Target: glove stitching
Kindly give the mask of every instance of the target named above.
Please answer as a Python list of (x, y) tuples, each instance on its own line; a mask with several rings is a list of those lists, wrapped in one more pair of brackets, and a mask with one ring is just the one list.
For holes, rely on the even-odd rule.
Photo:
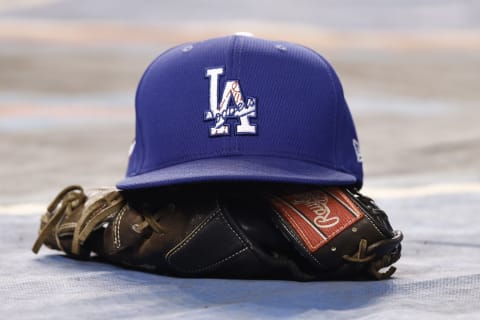
[[(303, 228), (296, 223), (298, 222), (295, 221), (287, 210), (282, 210), (283, 213), (287, 215), (290, 219), (286, 221), (282, 218), (281, 217), (282, 221), (283, 221), (290, 224), (290, 220), (292, 225), (293, 223), (298, 230), (298, 231), (303, 237), (301, 238), (306, 240), (311, 247), (315, 247), (311, 242), (308, 236), (303, 232)], [(280, 217), (280, 214), (275, 210), (274, 210), (276, 214)]]
[[(336, 236), (344, 232), (346, 228), (351, 224), (347, 221), (338, 226), (332, 233), (323, 243), (313, 244), (310, 239), (308, 235), (304, 233), (304, 228), (297, 223), (288, 210), (284, 210), (283, 208), (277, 208), (276, 211), (277, 215), (279, 214), (278, 211), (279, 210), (289, 218), (286, 222), (293, 225), (296, 232), (300, 234), (303, 241), (307, 242), (308, 245), (316, 251), (325, 246), (329, 242), (333, 240)], [(343, 203), (337, 196), (327, 191), (324, 191), (327, 195), (334, 198), (350, 211), (353, 210), (351, 207), (356, 207), (346, 200), (347, 204)], [(286, 201), (281, 198), (275, 197), (280, 201), (284, 202), (288, 205), (298, 210), (297, 208), (287, 201)], [(307, 249), (309, 252), (311, 250)], [(359, 211), (363, 212), (362, 210)]]
[(168, 252), (166, 256), (169, 263), (173, 265), (170, 261), (173, 255), (178, 251), (188, 244), (198, 232), (200, 232), (205, 226), (207, 224), (213, 219), (214, 219), (219, 212), (220, 212), (220, 208), (217, 206), (213, 212), (212, 214), (211, 214), (200, 224), (183, 240)]
[[(87, 228), (90, 223), (98, 216), (100, 215), (107, 210), (111, 210), (111, 208), (113, 208), (118, 205), (118, 203), (114, 203), (119, 200), (118, 196), (117, 198), (118, 192), (112, 192), (112, 193), (105, 195), (104, 203), (98, 208), (98, 212), (94, 215), (89, 217), (89, 219), (84, 223), (83, 228), (83, 229)], [(113, 199), (108, 199), (111, 197)], [(93, 204), (92, 205), (92, 206), (96, 204), (97, 203)], [(100, 193), (100, 190), (99, 192), (96, 193)]]
[(222, 259), (214, 263), (204, 267), (193, 269), (182, 269), (182, 271), (187, 272), (199, 272), (206, 271), (210, 269), (214, 269), (216, 266), (233, 258), (234, 257), (243, 253), (249, 249), (249, 247), (245, 247), (240, 250), (234, 253), (229, 256)]
[(188, 244), (195, 236), (199, 232), (212, 220), (218, 215), (225, 223), (237, 238), (245, 247), (229, 256), (222, 259), (214, 263), (200, 268), (192, 269), (188, 269), (176, 268), (186, 272), (199, 272), (214, 268), (216, 266), (223, 263), (244, 252), (249, 249), (249, 248), (245, 242), (240, 236), (232, 227), (228, 222), (223, 213), (218, 203), (217, 202), (217, 207), (212, 215), (211, 215), (200, 225), (188, 237), (184, 239), (180, 245), (178, 245), (167, 254), (167, 260), (170, 265), (174, 265), (170, 262), (173, 255)]
[[(316, 251), (323, 247), (332, 240), (338, 235), (344, 232), (345, 228), (349, 225), (349, 221), (342, 224), (326, 239), (324, 243), (315, 245), (310, 241), (310, 237), (304, 233), (303, 228), (299, 225), (297, 223), (292, 217), (290, 213), (286, 210), (282, 210), (282, 213), (286, 214), (290, 219), (285, 222), (289, 224), (293, 224), (296, 228), (294, 230), (301, 234), (302, 241), (300, 240), (296, 241), (303, 246), (306, 251), (310, 254), (310, 250), (304, 246), (303, 241), (307, 242), (309, 246), (315, 249)], [(276, 214), (280, 216), (278, 212), (274, 210)], [(319, 264), (321, 263), (312, 256)], [(282, 217), (282, 221), (286, 221), (283, 219)], [(331, 196), (333, 195), (327, 193)]]
[(225, 217), (222, 211), (220, 209), (219, 215), (220, 213), (220, 216), (224, 221), (227, 225), (228, 227), (235, 235), (240, 241), (243, 244), (247, 246), (247, 244), (243, 239), (232, 227), (228, 221)]
[(361, 207), (350, 198), (344, 195), (346, 194), (342, 193), (338, 193), (345, 202), (349, 205), (364, 213), (364, 216), (368, 219), (370, 223), (374, 228), (380, 235), (382, 237), (386, 237), (376, 225), (373, 221), (369, 214), (369, 212)]
[[(373, 220), (370, 216), (369, 212), (366, 210), (362, 210), (363, 213), (364, 211), (364, 215), (373, 227), (379, 234), (381, 237), (385, 238), (387, 237), (377, 226), (374, 222)], [(356, 206), (357, 208), (360, 206)]]
[[(379, 233), (382, 237), (387, 238), (391, 238), (390, 234), (389, 236), (388, 233), (388, 226), (387, 229), (387, 233), (383, 232), (378, 226), (377, 224), (367, 210), (362, 210), (367, 213), (365, 214), (370, 222), (373, 226)], [(356, 205), (358, 201), (360, 204), (357, 206), (361, 207), (362, 202), (361, 200), (354, 197), (352, 200)], [(358, 192), (357, 193), (360, 197), (361, 198), (365, 198), (365, 196), (364, 196)], [(385, 219), (387, 222), (388, 224), (388, 216), (385, 215)], [(376, 207), (376, 204), (373, 205)], [(348, 188), (347, 191), (349, 191)], [(369, 199), (368, 196), (367, 199)]]
[(374, 228), (381, 236), (385, 238), (390, 238), (388, 237), (381, 232), (372, 219), (369, 215), (370, 214), (365, 214), (365, 215), (371, 224)]
[(287, 231), (291, 237), (297, 244), (303, 248), (304, 253), (305, 253), (311, 258), (320, 266), (325, 268), (325, 267), (308, 249), (300, 239), (298, 239), (298, 235), (287, 226), (288, 222), (285, 222), (285, 221), (281, 215), (275, 210), (273, 210), (274, 212), (277, 216), (284, 226), (284, 228), (283, 229)]
[(83, 226), (82, 230), (83, 229), (87, 228), (89, 224), (90, 224), (92, 220), (98, 216), (103, 212), (109, 208), (106, 204), (105, 206), (100, 207), (98, 212), (94, 215), (89, 218)]
[(127, 210), (127, 206), (124, 206), (117, 217), (114, 221), (114, 244), (116, 249), (118, 249), (121, 247), (120, 230), (120, 222), (124, 215)]

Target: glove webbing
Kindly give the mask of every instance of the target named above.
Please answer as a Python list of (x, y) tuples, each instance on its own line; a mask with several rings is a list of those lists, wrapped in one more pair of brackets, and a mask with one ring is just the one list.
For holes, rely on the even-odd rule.
[(391, 239), (382, 240), (368, 246), (367, 240), (363, 239), (359, 242), (359, 247), (357, 252), (351, 255), (344, 255), (342, 258), (349, 262), (356, 263), (369, 263), (368, 272), (378, 280), (386, 279), (392, 276), (396, 270), (396, 268), (392, 266), (384, 272), (379, 271), (392, 263), (392, 255), (384, 255), (378, 260), (376, 251), (380, 251), (390, 247), (391, 246), (396, 246), (403, 238), (403, 233), (396, 231), (395, 236)]
[[(46, 225), (41, 229), (38, 237), (33, 246), (32, 251), (37, 253), (53, 228), (57, 228), (54, 233), (58, 247), (62, 250), (66, 251), (61, 244), (59, 236), (62, 230), (61, 220), (70, 215), (86, 201), (87, 197), (80, 186), (69, 186), (60, 192), (57, 196), (47, 208), (47, 213), (44, 217)], [(121, 209), (125, 204), (120, 194), (115, 192), (112, 192), (104, 198), (102, 197), (87, 207), (80, 217), (77, 223), (73, 222), (68, 225), (69, 230), (74, 225), (74, 228), (71, 251), (73, 255), (80, 255), (80, 247), (88, 237), (99, 225)]]

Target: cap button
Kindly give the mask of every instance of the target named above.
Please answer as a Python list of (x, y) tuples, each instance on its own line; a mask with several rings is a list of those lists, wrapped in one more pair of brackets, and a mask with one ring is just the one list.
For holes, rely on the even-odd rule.
[(253, 34), (249, 32), (237, 32), (233, 35), (238, 36), (253, 37), (254, 37), (254, 34)]

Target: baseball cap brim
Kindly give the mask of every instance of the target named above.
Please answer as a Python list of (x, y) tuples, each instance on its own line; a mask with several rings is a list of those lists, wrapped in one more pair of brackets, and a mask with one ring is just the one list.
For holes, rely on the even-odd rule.
[(354, 175), (325, 167), (315, 163), (291, 159), (255, 156), (228, 156), (230, 157), (200, 159), (174, 165), (137, 175), (128, 177), (116, 184), (118, 188), (124, 190), (130, 190), (182, 184), (206, 182), (249, 181), (276, 182), (302, 184), (327, 185), (351, 185), (358, 184), (358, 180)]

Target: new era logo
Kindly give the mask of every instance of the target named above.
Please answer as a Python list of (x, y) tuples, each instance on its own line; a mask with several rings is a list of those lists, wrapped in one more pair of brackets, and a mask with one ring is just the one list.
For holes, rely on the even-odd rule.
[(206, 69), (206, 77), (210, 79), (210, 110), (205, 112), (204, 121), (215, 121), (214, 125), (209, 128), (209, 132), (210, 136), (217, 136), (230, 135), (230, 125), (227, 121), (230, 119), (236, 119), (235, 134), (244, 135), (249, 135), (256, 134), (256, 124), (251, 124), (249, 118), (256, 117), (256, 99), (252, 97), (247, 97), (246, 103), (242, 93), (239, 80), (230, 80), (226, 82), (220, 102), (218, 102), (218, 80), (219, 76), (224, 74), (224, 67)]

